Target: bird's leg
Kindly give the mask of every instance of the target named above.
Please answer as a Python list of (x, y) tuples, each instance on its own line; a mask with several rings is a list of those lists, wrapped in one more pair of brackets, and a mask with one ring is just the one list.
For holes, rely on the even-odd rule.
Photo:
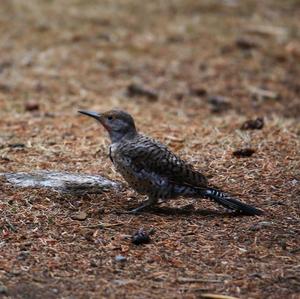
[(158, 202), (158, 199), (153, 197), (149, 197), (148, 200), (147, 200), (144, 202), (138, 207), (132, 210), (128, 211), (128, 213), (132, 214), (136, 214), (140, 212), (145, 209), (154, 205)]

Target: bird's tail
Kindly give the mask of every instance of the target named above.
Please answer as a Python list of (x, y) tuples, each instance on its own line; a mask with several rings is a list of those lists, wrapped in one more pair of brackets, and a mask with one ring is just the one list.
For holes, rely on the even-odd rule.
[(232, 210), (238, 211), (244, 213), (244, 214), (253, 216), (254, 215), (262, 215), (263, 213), (264, 212), (250, 205), (241, 202), (236, 199), (232, 198), (231, 196), (216, 189), (212, 188), (204, 188), (206, 189), (201, 189), (200, 192), (201, 196), (214, 200), (214, 201), (223, 206)]

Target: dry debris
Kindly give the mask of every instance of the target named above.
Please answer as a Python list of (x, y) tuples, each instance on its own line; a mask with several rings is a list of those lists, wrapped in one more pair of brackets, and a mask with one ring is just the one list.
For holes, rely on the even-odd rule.
[(239, 149), (234, 151), (233, 153), (233, 157), (234, 156), (239, 158), (250, 157), (256, 152), (255, 149), (249, 148), (242, 148), (244, 149)]
[[(124, 182), (112, 166), (108, 156), (108, 140), (104, 131), (96, 122), (78, 116), (77, 109), (103, 111), (116, 107), (129, 111), (135, 118), (139, 130), (162, 141), (183, 158), (209, 176), (211, 184), (265, 211), (264, 216), (246, 217), (230, 213), (207, 200), (179, 199), (162, 203), (156, 208), (137, 216), (121, 213), (138, 205), (144, 198), (135, 194), (129, 188), (109, 189), (104, 192), (85, 192), (92, 189), (90, 182), (70, 184), (64, 193), (54, 188), (34, 188), (9, 184), (4, 176), (0, 176), (0, 298), (134, 298), (241, 298), (298, 299), (300, 292), (299, 261), (300, 257), (299, 156), (300, 140), (299, 69), (299, 1), (291, 0), (231, 1), (143, 1), (125, 0), (95, 1), (73, 0), (47, 1), (1, 0), (0, 16), (0, 173), (13, 174), (47, 171), (80, 175), (103, 176), (113, 181)], [(141, 227), (156, 228), (155, 241), (141, 246), (131, 244), (131, 234)], [(262, 130), (250, 131), (237, 130), (245, 119), (250, 120), (262, 115), (268, 124)], [(240, 147), (258, 150), (250, 158), (232, 159), (232, 152)], [(88, 216), (82, 221), (72, 220), (70, 216), (83, 210)], [(38, 102), (38, 110), (29, 111), (24, 104), (30, 101)], [(48, 181), (38, 176), (28, 177), (27, 183), (33, 178), (43, 184)], [(129, 86), (134, 98), (123, 96)], [(55, 183), (65, 186), (63, 178)], [(241, 37), (247, 39), (234, 44)]]
[(276, 92), (269, 90), (264, 89), (252, 86), (248, 86), (250, 87), (248, 88), (252, 95), (254, 99), (260, 100), (267, 99), (271, 99), (276, 100), (280, 98), (280, 95)]
[(136, 83), (132, 83), (128, 86), (127, 91), (127, 96), (132, 97), (137, 97), (137, 96), (141, 97), (145, 97), (150, 101), (157, 101), (158, 99), (158, 93), (155, 91), (149, 88), (139, 85)]
[(236, 39), (235, 43), (237, 47), (243, 50), (247, 50), (257, 48), (258, 46), (257, 42), (256, 42), (252, 39), (244, 37), (240, 37)]
[(25, 110), (28, 111), (36, 111), (40, 109), (38, 108), (40, 108), (38, 103), (34, 101), (29, 101), (25, 103)]
[(84, 221), (87, 217), (87, 213), (83, 211), (80, 211), (82, 212), (75, 213), (72, 215), (71, 216), (72, 219), (75, 220)]
[(138, 245), (150, 243), (150, 236), (151, 232), (147, 232), (142, 228), (133, 234), (131, 240), (133, 244)]
[(264, 119), (259, 117), (253, 120), (249, 120), (243, 123), (241, 127), (241, 130), (259, 130), (263, 128), (264, 124)]
[(211, 106), (211, 111), (215, 113), (219, 113), (228, 110), (231, 106), (231, 102), (230, 104), (229, 100), (224, 97), (220, 96), (209, 96), (208, 99), (208, 101)]

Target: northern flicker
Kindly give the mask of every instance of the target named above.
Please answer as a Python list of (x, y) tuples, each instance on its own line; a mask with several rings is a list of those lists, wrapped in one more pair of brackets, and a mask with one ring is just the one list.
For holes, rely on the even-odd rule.
[(148, 200), (138, 207), (129, 212), (137, 213), (158, 203), (159, 198), (160, 200), (174, 199), (180, 196), (195, 198), (208, 198), (225, 207), (248, 215), (260, 215), (264, 212), (256, 208), (241, 202), (227, 194), (219, 190), (208, 186), (206, 177), (174, 154), (164, 145), (157, 141), (141, 134), (137, 132), (134, 121), (131, 115), (123, 111), (117, 110), (111, 110), (104, 113), (100, 113), (88, 111), (78, 111), (83, 114), (95, 118), (108, 132), (111, 140), (111, 144), (109, 148), (109, 156), (116, 169), (134, 190), (141, 194), (148, 196)]

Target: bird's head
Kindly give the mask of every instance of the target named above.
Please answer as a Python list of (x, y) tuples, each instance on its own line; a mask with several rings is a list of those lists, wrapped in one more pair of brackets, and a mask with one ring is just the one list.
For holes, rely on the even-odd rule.
[(134, 121), (131, 115), (121, 110), (110, 110), (103, 113), (99, 113), (91, 111), (86, 111), (80, 110), (79, 113), (92, 117), (99, 121), (108, 132), (113, 143), (119, 141), (123, 138), (129, 139), (134, 137), (137, 133)]

